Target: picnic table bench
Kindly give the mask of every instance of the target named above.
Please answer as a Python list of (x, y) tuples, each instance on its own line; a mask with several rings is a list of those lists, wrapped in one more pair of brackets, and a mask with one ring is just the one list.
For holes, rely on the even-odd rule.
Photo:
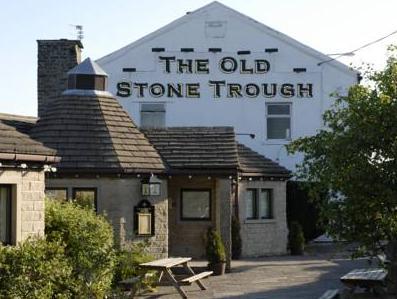
[(358, 287), (364, 288), (372, 291), (376, 293), (381, 290), (385, 287), (385, 279), (387, 275), (387, 270), (380, 268), (367, 268), (365, 269), (356, 269), (351, 271), (345, 275), (340, 278), (341, 282), (353, 292)]
[[(188, 298), (186, 293), (182, 287), (184, 285), (189, 285), (195, 283), (199, 286), (202, 291), (207, 289), (200, 280), (209, 276), (214, 272), (210, 271), (207, 271), (196, 274), (193, 270), (188, 263), (192, 259), (189, 257), (174, 257), (172, 258), (166, 258), (140, 264), (140, 267), (150, 270), (155, 270), (160, 272), (159, 282), (164, 274), (167, 277), (180, 294), (182, 298)], [(191, 276), (188, 277), (179, 281), (175, 277), (171, 269), (172, 267), (183, 266), (186, 270)]]

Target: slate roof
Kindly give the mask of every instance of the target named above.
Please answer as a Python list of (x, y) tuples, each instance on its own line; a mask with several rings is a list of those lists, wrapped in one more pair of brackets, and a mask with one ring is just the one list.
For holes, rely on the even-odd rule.
[(168, 173), (188, 173), (196, 171), (213, 173), (217, 171), (223, 173), (236, 173), (238, 165), (237, 152), (233, 127), (170, 127), (161, 129), (145, 129), (143, 131), (150, 141), (158, 151), (166, 164), (168, 168)]
[(225, 173), (236, 174), (237, 170), (245, 176), (254, 176), (289, 177), (291, 173), (285, 168), (245, 146), (236, 142), (233, 127), (170, 127), (161, 129), (147, 129), (143, 131), (150, 141), (158, 151), (166, 164), (168, 168), (168, 173), (195, 173), (200, 172), (209, 173)]
[(81, 74), (88, 75), (92, 75), (107, 76), (107, 73), (96, 63), (89, 58), (86, 58), (84, 61), (77, 65), (75, 67), (68, 71), (67, 75), (76, 75)]
[[(41, 143), (30, 138), (24, 131), (26, 132), (29, 125), (34, 125), (35, 118), (12, 115), (0, 114), (0, 159), (11, 160), (19, 160), (19, 158), (26, 160), (37, 161), (54, 160), (49, 157), (40, 159), (33, 157), (36, 156), (49, 156), (53, 157), (56, 155), (56, 151), (45, 146)], [(26, 155), (23, 159), (21, 155)], [(17, 153), (20, 156), (16, 156)]]
[(5, 124), (15, 128), (19, 132), (27, 134), (35, 124), (38, 118), (30, 116), (14, 115), (12, 114), (0, 113), (0, 121)]
[(31, 136), (42, 142), (47, 146), (56, 149), (58, 155), (63, 159), (57, 166), (59, 172), (88, 173), (156, 173), (163, 172), (164, 166), (158, 153), (138, 129), (135, 124), (113, 96), (94, 96), (64, 95), (55, 100), (47, 109), (45, 114), (38, 120), (37, 124), (31, 131)]
[(262, 175), (272, 177), (290, 177), (291, 175), (290, 171), (277, 163), (254, 151), (248, 147), (243, 144), (237, 143), (238, 154), (239, 166), (240, 170), (245, 176), (249, 176)]

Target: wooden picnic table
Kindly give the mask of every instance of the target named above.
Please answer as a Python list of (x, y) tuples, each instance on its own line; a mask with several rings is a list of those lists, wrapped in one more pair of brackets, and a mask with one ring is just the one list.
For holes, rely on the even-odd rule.
[[(170, 258), (166, 258), (140, 264), (140, 267), (150, 270), (155, 270), (160, 272), (159, 282), (164, 274), (171, 282), (183, 299), (184, 298), (188, 298), (186, 293), (182, 287), (184, 285), (189, 285), (195, 282), (199, 286), (202, 291), (207, 289), (201, 281), (204, 278), (209, 276), (214, 272), (210, 271), (207, 271), (196, 274), (195, 273), (188, 263), (192, 259), (189, 257), (174, 257)], [(183, 266), (186, 270), (191, 276), (188, 277), (179, 281), (175, 277), (171, 269), (178, 266)]]
[(380, 268), (367, 268), (365, 269), (356, 269), (351, 271), (345, 275), (340, 278), (341, 282), (346, 286), (351, 289), (352, 293), (357, 287), (365, 288), (369, 290), (372, 289), (375, 293), (379, 289), (385, 287), (385, 279), (387, 275), (387, 270)]

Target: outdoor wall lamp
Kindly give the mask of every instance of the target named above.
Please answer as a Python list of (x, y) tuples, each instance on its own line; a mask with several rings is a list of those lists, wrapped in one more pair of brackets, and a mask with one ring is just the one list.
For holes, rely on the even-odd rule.
[(142, 195), (145, 196), (159, 196), (161, 193), (161, 180), (156, 176), (155, 176), (152, 174), (149, 179), (142, 180)]

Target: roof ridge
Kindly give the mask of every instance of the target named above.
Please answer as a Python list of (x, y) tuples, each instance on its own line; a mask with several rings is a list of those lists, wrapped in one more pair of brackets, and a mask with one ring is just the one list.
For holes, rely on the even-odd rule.
[(38, 117), (23, 115), (12, 114), (6, 113), (0, 113), (0, 120), (15, 120), (22, 121), (26, 120), (27, 121), (36, 122), (38, 118)]

